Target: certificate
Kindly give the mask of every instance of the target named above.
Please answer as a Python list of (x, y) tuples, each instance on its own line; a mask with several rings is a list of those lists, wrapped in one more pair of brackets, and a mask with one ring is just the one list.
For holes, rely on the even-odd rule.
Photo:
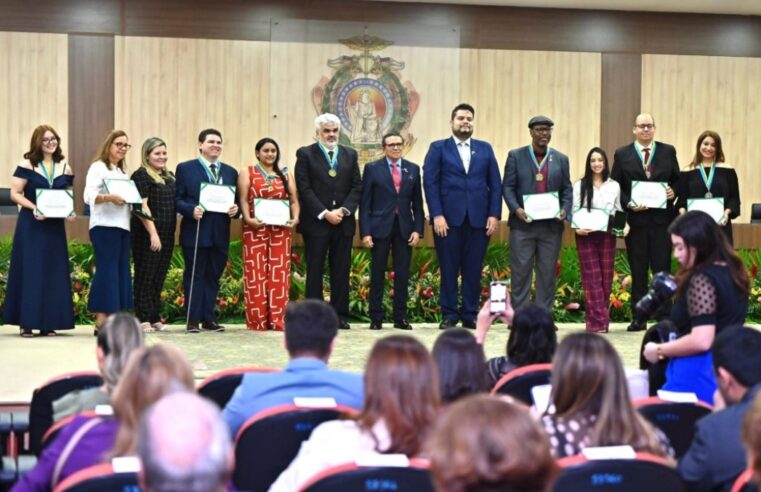
[(725, 210), (724, 203), (724, 199), (720, 197), (713, 198), (707, 198), (687, 199), (687, 207), (688, 211), (696, 210), (705, 212), (714, 219), (717, 223), (721, 223), (725, 218), (724, 214)]
[(229, 210), (235, 203), (235, 187), (227, 185), (220, 185), (204, 182), (202, 182), (200, 187), (199, 202), (199, 206), (207, 212), (214, 212), (227, 214)]
[(538, 220), (542, 220), (556, 218), (560, 216), (559, 197), (558, 192), (549, 192), (547, 193), (539, 193), (523, 195), (524, 209), (529, 221)]
[(639, 181), (632, 181), (631, 194), (631, 201), (635, 207), (641, 206), (645, 206), (649, 208), (659, 209), (663, 209), (667, 208), (667, 202), (666, 189), (668, 186), (668, 182), (661, 182)]
[(607, 231), (608, 229), (610, 214), (608, 210), (599, 209), (593, 208), (589, 209), (582, 207), (573, 212), (571, 227), (575, 229), (581, 229), (593, 231)]
[(290, 220), (290, 205), (289, 200), (256, 198), (254, 201), (254, 214), (255, 218), (264, 223), (270, 225), (286, 225)]
[(73, 194), (72, 190), (50, 189), (38, 188), (36, 192), (36, 207), (39, 212), (47, 218), (65, 218), (74, 215)]
[(142, 203), (142, 198), (133, 180), (125, 179), (105, 179), (105, 185), (108, 193), (111, 194), (117, 195), (124, 199), (127, 203), (134, 204)]

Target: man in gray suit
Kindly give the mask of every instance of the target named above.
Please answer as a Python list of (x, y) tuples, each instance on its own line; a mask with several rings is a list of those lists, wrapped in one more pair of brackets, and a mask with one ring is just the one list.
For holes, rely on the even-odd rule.
[[(517, 309), (529, 300), (533, 269), (536, 268), (536, 303), (551, 311), (554, 300), (556, 285), (555, 266), (558, 258), (564, 226), (563, 221), (570, 217), (572, 202), (572, 186), (570, 181), (568, 157), (559, 151), (549, 148), (554, 122), (546, 116), (534, 116), (528, 124), (532, 141), (530, 145), (509, 151), (503, 179), (503, 196), (509, 208), (511, 288), (512, 306)], [(558, 192), (560, 213), (556, 218), (534, 221), (524, 210), (524, 194)]]

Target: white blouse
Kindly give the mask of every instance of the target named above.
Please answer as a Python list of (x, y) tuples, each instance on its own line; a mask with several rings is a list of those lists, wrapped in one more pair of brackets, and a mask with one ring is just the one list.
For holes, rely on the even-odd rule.
[(130, 232), (130, 204), (118, 205), (110, 202), (95, 203), (98, 195), (108, 193), (105, 184), (105, 179), (129, 179), (125, 172), (114, 166), (110, 171), (104, 161), (97, 161), (92, 163), (87, 173), (83, 196), (84, 202), (88, 204), (90, 209), (89, 229), (98, 226), (120, 228)]
[[(605, 210), (610, 209), (610, 215), (623, 211), (620, 201), (620, 187), (619, 183), (609, 177), (599, 188), (593, 187), (592, 208)], [(581, 200), (581, 180), (577, 180), (573, 186), (573, 209), (574, 211), (582, 207)], [(586, 196), (583, 207), (586, 208)]]

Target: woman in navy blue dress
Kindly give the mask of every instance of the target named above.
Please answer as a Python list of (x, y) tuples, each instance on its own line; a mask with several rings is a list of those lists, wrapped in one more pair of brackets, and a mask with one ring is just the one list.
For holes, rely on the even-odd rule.
[(45, 218), (36, 208), (37, 189), (71, 189), (73, 182), (72, 168), (65, 162), (60, 145), (60, 137), (52, 127), (42, 124), (33, 131), (30, 148), (17, 168), (11, 180), (11, 199), (21, 207), (14, 236), (3, 315), (5, 324), (19, 325), (21, 337), (32, 337), (32, 329), (39, 330), (42, 335), (54, 336), (57, 330), (74, 329), (72, 297), (66, 234), (63, 218)]

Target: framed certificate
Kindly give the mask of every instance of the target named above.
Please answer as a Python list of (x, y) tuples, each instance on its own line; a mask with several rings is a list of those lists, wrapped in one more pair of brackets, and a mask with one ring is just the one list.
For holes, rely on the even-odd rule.
[(583, 207), (574, 211), (572, 216), (571, 227), (575, 229), (581, 229), (595, 231), (607, 231), (609, 223), (610, 212), (607, 210), (593, 208), (589, 209)]
[(47, 218), (65, 218), (74, 215), (73, 191), (69, 190), (37, 188), (36, 193), (36, 209)]
[(633, 180), (631, 190), (631, 202), (636, 206), (645, 206), (649, 208), (659, 209), (663, 209), (667, 208), (667, 202), (666, 189), (668, 186), (668, 182), (661, 182), (639, 181)]
[(540, 193), (523, 195), (524, 209), (529, 221), (550, 219), (560, 217), (559, 197), (558, 192), (549, 192), (547, 193)]
[(125, 179), (105, 179), (104, 181), (108, 193), (120, 196), (128, 203), (133, 204), (137, 204), (142, 203), (142, 198), (133, 180)]
[(199, 206), (207, 212), (214, 212), (227, 214), (229, 210), (235, 203), (235, 187), (228, 185), (220, 185), (204, 182), (202, 182), (200, 187), (199, 202)]
[(254, 214), (255, 218), (264, 223), (270, 225), (286, 225), (290, 219), (290, 205), (289, 200), (257, 198), (254, 201)]
[(725, 209), (724, 204), (724, 199), (720, 197), (713, 198), (707, 198), (687, 199), (687, 211), (697, 210), (705, 212), (714, 219), (717, 223), (721, 223), (724, 218), (724, 213)]

